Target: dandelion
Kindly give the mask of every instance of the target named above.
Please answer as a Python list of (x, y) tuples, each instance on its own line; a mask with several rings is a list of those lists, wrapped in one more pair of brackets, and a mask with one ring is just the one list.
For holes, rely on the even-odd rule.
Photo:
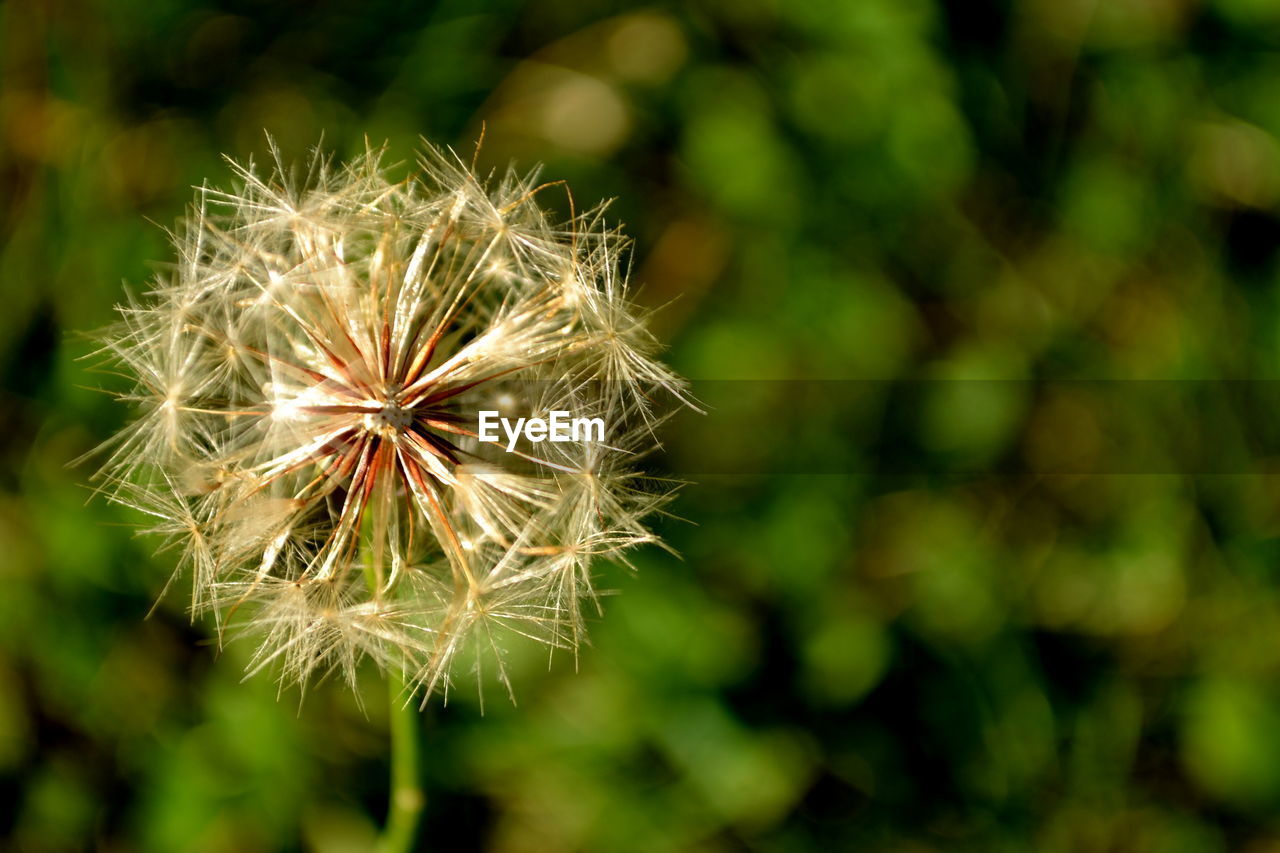
[[(137, 418), (107, 445), (98, 483), (103, 494), (150, 517), (192, 584), (191, 610), (257, 638), (249, 672), (272, 669), (285, 686), (335, 671), (353, 684), (360, 663), (369, 658), (422, 700), (447, 687), (460, 660), (477, 661), (511, 690), (502, 653), (519, 636), (573, 651), (583, 638), (583, 608), (594, 600), (591, 563), (655, 540), (644, 521), (667, 501), (668, 492), (635, 473), (636, 460), (655, 447), (654, 429), (684, 392), (682, 382), (654, 357), (658, 347), (626, 295), (622, 236), (604, 225), (601, 207), (557, 225), (540, 206), (536, 175), (482, 175), (451, 153), (427, 146), (414, 177), (393, 183), (373, 148), (344, 166), (317, 152), (300, 173), (284, 169), (278, 151), (270, 173), (232, 162), (237, 184), (230, 191), (204, 186), (174, 238), (178, 259), (144, 298), (127, 301), (103, 351), (134, 384), (123, 396), (137, 407)], [(608, 424), (605, 441), (487, 443), (477, 440), (477, 414), (484, 409), (529, 419), (561, 409)]]

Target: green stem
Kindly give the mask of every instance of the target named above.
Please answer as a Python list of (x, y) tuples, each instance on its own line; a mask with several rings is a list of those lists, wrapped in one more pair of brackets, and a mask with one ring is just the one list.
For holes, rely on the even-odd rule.
[(421, 849), (416, 846), (425, 799), (420, 779), (420, 714), (415, 703), (411, 700), (406, 704), (403, 679), (397, 674), (391, 672), (388, 677), (389, 689), (389, 728), (391, 744), (391, 786), (387, 819), (376, 849), (378, 853), (409, 853)]

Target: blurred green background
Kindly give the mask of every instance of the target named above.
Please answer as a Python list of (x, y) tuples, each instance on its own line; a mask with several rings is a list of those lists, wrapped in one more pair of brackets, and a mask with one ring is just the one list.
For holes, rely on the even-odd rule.
[[(717, 401), (717, 472), (686, 489), (661, 532), (683, 557), (641, 552), (636, 573), (601, 567), (611, 597), (579, 662), (514, 648), (519, 707), (491, 700), (483, 717), (467, 688), (426, 712), (429, 841), (447, 851), (1280, 851), (1280, 457), (1249, 456), (1230, 471), (1181, 470), (1174, 455), (1156, 473), (1038, 476), (1060, 458), (1105, 454), (1090, 389), (1050, 381), (1280, 378), (1280, 4), (1259, 0), (711, 0), (651, 7), (595, 0), (404, 3), (9, 0), (0, 10), (0, 849), (23, 851), (361, 851), (381, 824), (387, 785), (384, 690), (369, 677), (364, 711), (341, 685), (280, 696), (269, 677), (240, 683), (245, 648), (214, 649), (209, 624), (187, 624), (181, 585), (146, 619), (170, 563), (83, 487), (89, 470), (64, 466), (117, 429), (127, 412), (95, 389), (77, 333), (109, 323), (124, 282), (140, 285), (170, 256), (165, 235), (203, 180), (230, 181), (219, 154), (263, 156), (265, 127), (293, 157), (320, 139), (344, 155), (389, 139), (392, 160), (412, 160), (418, 134), (469, 152), (484, 122), (483, 164), (542, 162), (583, 201), (617, 196), (612, 213), (635, 239), (634, 277), (675, 368), (694, 379), (884, 380), (819, 418), (777, 392)], [(957, 406), (944, 381), (923, 385), (917, 405), (889, 407), (875, 395), (920, 380), (1004, 379)], [(777, 434), (831, 459), (831, 471), (788, 471)], [(697, 459), (711, 448), (706, 428), (668, 432), (673, 458)], [(1136, 425), (1158, 456), (1172, 416), (1153, 407)], [(959, 454), (976, 473), (932, 476), (928, 460)], [(926, 463), (878, 472), (879, 453)]]

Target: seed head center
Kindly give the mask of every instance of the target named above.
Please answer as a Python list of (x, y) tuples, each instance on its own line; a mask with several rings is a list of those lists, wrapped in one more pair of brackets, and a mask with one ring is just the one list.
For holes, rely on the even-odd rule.
[(413, 418), (411, 410), (404, 408), (395, 400), (385, 402), (380, 410), (366, 414), (364, 418), (364, 426), (367, 431), (386, 436), (390, 436), (408, 429), (412, 422)]

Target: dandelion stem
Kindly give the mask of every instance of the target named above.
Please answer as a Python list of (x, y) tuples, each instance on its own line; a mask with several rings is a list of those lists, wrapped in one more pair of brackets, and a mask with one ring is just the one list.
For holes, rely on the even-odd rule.
[(408, 853), (420, 849), (417, 845), (421, 818), (425, 802), (420, 773), (421, 742), (420, 737), (420, 715), (416, 703), (406, 696), (403, 678), (398, 673), (391, 673), (388, 678), (389, 688), (389, 731), (391, 743), (391, 784), (387, 820), (376, 849), (377, 853)]

